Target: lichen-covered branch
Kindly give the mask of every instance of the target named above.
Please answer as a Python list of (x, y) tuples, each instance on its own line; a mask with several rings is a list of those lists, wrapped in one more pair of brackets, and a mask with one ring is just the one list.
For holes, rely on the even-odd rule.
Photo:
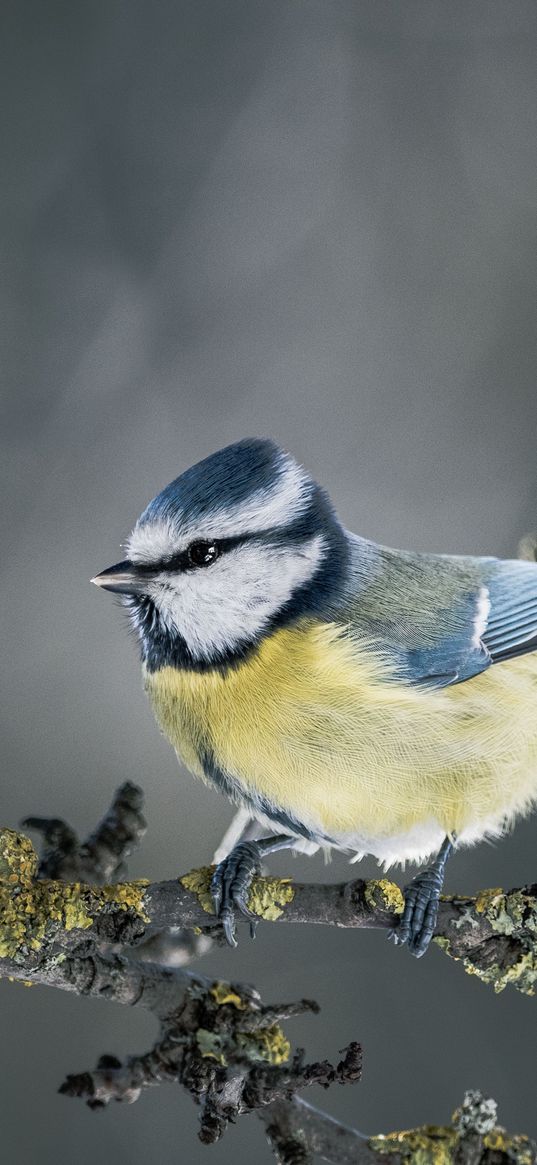
[(305, 1011), (318, 1010), (310, 1001), (265, 1008), (256, 992), (241, 985), (206, 980), (185, 973), (174, 1006), (161, 1016), (160, 1034), (152, 1050), (144, 1055), (129, 1057), (123, 1062), (109, 1055), (100, 1058), (95, 1070), (69, 1076), (59, 1091), (66, 1095), (84, 1098), (91, 1108), (103, 1107), (114, 1101), (134, 1102), (143, 1089), (165, 1082), (179, 1083), (186, 1088), (200, 1107), (200, 1137), (206, 1144), (218, 1140), (228, 1123), (240, 1116), (292, 1095), (298, 1090), (316, 1083), (348, 1082), (359, 1078), (361, 1063), (359, 1045), (351, 1045), (342, 1061), (335, 1068), (327, 1062), (305, 1064), (301, 1053), (291, 1056), (290, 1045), (281, 1028), (281, 1020)]
[[(210, 867), (193, 871), (176, 880), (151, 884), (144, 880), (110, 883), (123, 869), (124, 858), (144, 832), (141, 791), (128, 783), (119, 790), (109, 813), (85, 843), (60, 819), (29, 818), (26, 825), (41, 830), (45, 842), (41, 863), (27, 836), (5, 829), (0, 831), (0, 975), (150, 1009), (160, 1028), (153, 1049), (122, 1061), (110, 1053), (101, 1057), (95, 1070), (69, 1076), (61, 1088), (63, 1094), (84, 1098), (92, 1108), (136, 1100), (144, 1089), (166, 1082), (183, 1085), (200, 1108), (200, 1139), (214, 1142), (237, 1117), (254, 1111), (263, 1122), (274, 1155), (281, 1165), (307, 1165), (317, 1157), (337, 1165), (351, 1164), (478, 1165), (537, 1165), (537, 1147), (524, 1136), (511, 1137), (497, 1125), (495, 1104), (470, 1093), (449, 1126), (429, 1126), (404, 1132), (368, 1137), (344, 1126), (300, 1099), (296, 1093), (314, 1084), (354, 1083), (361, 1075), (361, 1046), (353, 1040), (335, 1066), (327, 1061), (306, 1063), (302, 1051), (292, 1052), (281, 1022), (303, 1012), (319, 1010), (311, 1001), (266, 1006), (252, 987), (205, 978), (182, 969), (185, 962), (222, 937), (209, 894)], [(537, 885), (505, 894), (500, 890), (485, 891), (473, 898), (443, 898), (435, 938), (445, 951), (499, 990), (509, 982), (530, 995), (534, 991), (537, 902)], [(272, 922), (307, 922), (357, 928), (395, 926), (403, 901), (400, 887), (386, 880), (355, 880), (338, 885), (307, 885), (276, 878), (258, 878), (253, 883), (249, 906), (258, 917)]]
[[(462, 961), (465, 970), (492, 985), (497, 993), (510, 984), (523, 993), (534, 995), (537, 978), (537, 884), (504, 892), (501, 888), (484, 890), (474, 897), (444, 896), (440, 903), (435, 941), (450, 957)], [(260, 878), (254, 881), (248, 905), (261, 919), (283, 922), (305, 922), (356, 928), (393, 929), (403, 908), (403, 894), (398, 885), (386, 879), (364, 881), (359, 879), (337, 884), (299, 884), (287, 879)], [(211, 867), (193, 871), (179, 879), (181, 885), (194, 892), (204, 911), (212, 916), (212, 906), (209, 890)], [(144, 900), (153, 908), (165, 909), (168, 883), (148, 887)]]
[(507, 891), (497, 888), (482, 891), (474, 898), (457, 897), (441, 900), (435, 941), (450, 957), (461, 961), (466, 971), (492, 986), (498, 994), (509, 984), (526, 995), (534, 995), (537, 981), (537, 884)]
[[(144, 1089), (166, 1082), (183, 1085), (200, 1107), (200, 1138), (207, 1143), (218, 1140), (231, 1120), (291, 1096), (298, 1090), (316, 1084), (348, 1083), (359, 1079), (361, 1068), (360, 1046), (353, 1042), (335, 1068), (328, 1061), (305, 1063), (301, 1051), (293, 1056), (280, 1022), (305, 1012), (317, 1012), (317, 1005), (307, 1000), (265, 1007), (256, 991), (246, 985), (216, 981), (187, 972), (138, 963), (121, 956), (103, 956), (93, 952), (82, 957), (74, 955), (47, 956), (28, 982), (41, 982), (72, 991), (151, 1010), (160, 1021), (160, 1033), (150, 1052), (121, 1061), (108, 1053), (100, 1058), (95, 1070), (69, 1076), (60, 1089), (61, 1094), (85, 1099), (91, 1108), (101, 1108), (113, 1101), (134, 1102)], [(20, 969), (15, 965), (13, 970), (20, 979)]]
[(367, 1137), (345, 1126), (296, 1097), (292, 1101), (276, 1102), (258, 1114), (266, 1126), (266, 1133), (280, 1165), (310, 1165), (316, 1158), (341, 1165), (503, 1165), (531, 1165), (535, 1160), (537, 1146), (525, 1136), (511, 1136), (497, 1124), (497, 1108), (495, 1102), (482, 1096), (477, 1090), (466, 1093), (463, 1103), (453, 1114), (451, 1124), (446, 1126), (427, 1125), (406, 1131)]
[(317, 1007), (308, 1001), (276, 1007), (263, 1007), (257, 993), (240, 985), (202, 979), (185, 974), (181, 1002), (162, 1019), (160, 1036), (150, 1052), (121, 1061), (111, 1054), (101, 1056), (94, 1070), (68, 1076), (60, 1088), (62, 1095), (84, 1099), (91, 1109), (104, 1108), (113, 1101), (134, 1103), (145, 1089), (165, 1083), (182, 1084), (200, 1108), (200, 1139), (207, 1144), (215, 1142), (239, 1116), (254, 1112), (262, 1121), (277, 1160), (282, 1165), (307, 1165), (317, 1157), (337, 1165), (448, 1165), (451, 1161), (461, 1165), (537, 1165), (537, 1147), (526, 1135), (510, 1135), (496, 1123), (496, 1105), (476, 1092), (468, 1094), (449, 1126), (425, 1126), (403, 1132), (367, 1136), (341, 1124), (295, 1095), (315, 1083), (325, 1087), (359, 1081), (361, 1073), (361, 1047), (351, 1042), (336, 1067), (326, 1061), (306, 1064), (301, 1050), (291, 1057), (289, 1044), (281, 1028), (281, 1020)]
[[(84, 938), (131, 946), (156, 940), (154, 934), (174, 928), (196, 928), (219, 935), (220, 925), (214, 915), (209, 890), (211, 867), (195, 870), (175, 880), (150, 884), (143, 880), (102, 885), (38, 877), (38, 858), (28, 838), (9, 830), (0, 830), (0, 976), (6, 972), (2, 961), (8, 959), (29, 966), (36, 954), (54, 946), (70, 949)], [(486, 890), (474, 897), (450, 896), (441, 900), (435, 942), (450, 956), (461, 961), (466, 970), (492, 985), (498, 992), (509, 984), (526, 994), (534, 994), (537, 977), (537, 885), (504, 892), (500, 889)], [(259, 918), (273, 922), (305, 922), (353, 928), (389, 928), (396, 925), (403, 901), (400, 887), (386, 879), (365, 881), (360, 879), (338, 884), (303, 884), (280, 878), (255, 878), (248, 906)]]

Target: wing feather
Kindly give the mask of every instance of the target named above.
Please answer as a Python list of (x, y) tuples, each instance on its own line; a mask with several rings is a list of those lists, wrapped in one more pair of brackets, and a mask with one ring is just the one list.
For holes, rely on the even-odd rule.
[(354, 630), (376, 644), (395, 665), (394, 679), (402, 678), (414, 685), (441, 688), (469, 680), (492, 665), (528, 652), (537, 651), (537, 562), (409, 553), (375, 546), (351, 535), (352, 564), (350, 574), (352, 605), (342, 611), (344, 622), (349, 618)]
[(537, 564), (516, 561), (499, 563), (496, 575), (490, 580), (489, 587), (491, 607), (486, 629), (482, 637), (484, 645), (489, 652), (494, 663), (537, 649)]

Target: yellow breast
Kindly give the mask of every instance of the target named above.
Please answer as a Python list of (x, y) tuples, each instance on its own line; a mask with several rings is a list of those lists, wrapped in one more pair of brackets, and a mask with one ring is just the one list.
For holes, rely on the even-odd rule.
[(310, 622), (274, 633), (242, 664), (223, 673), (182, 671), (169, 667), (145, 676), (145, 684), (158, 721), (186, 765), (198, 776), (204, 776), (200, 758), (210, 751), (219, 767), (250, 793), (257, 794), (302, 822), (307, 828), (339, 838), (351, 836), (373, 837), (396, 835), (433, 819), (446, 831), (460, 831), (481, 821), (491, 822), (524, 810), (537, 795), (537, 652), (494, 667), (470, 681), (439, 691), (429, 691), (390, 681), (389, 666), (366, 644), (360, 645), (337, 626)]

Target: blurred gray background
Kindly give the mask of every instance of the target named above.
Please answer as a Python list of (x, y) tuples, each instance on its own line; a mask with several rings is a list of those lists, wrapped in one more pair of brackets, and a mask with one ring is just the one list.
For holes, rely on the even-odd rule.
[[(150, 497), (190, 463), (243, 434), (274, 435), (328, 487), (349, 527), (385, 543), (446, 551), (514, 554), (520, 535), (537, 525), (536, 437), (535, 116), (537, 11), (533, 2), (409, 0), (230, 0), (3, 2), (2, 9), (2, 208), (3, 385), (2, 470), (3, 825), (32, 813), (62, 815), (82, 830), (92, 828), (119, 783), (129, 777), (145, 786), (150, 831), (130, 867), (133, 876), (169, 877), (208, 860), (232, 814), (227, 803), (182, 773), (144, 703), (135, 646), (115, 605), (89, 585), (89, 577), (121, 556), (119, 544)], [(365, 1044), (364, 1083), (308, 1098), (369, 1132), (447, 1119), (469, 1085), (493, 1094), (507, 1127), (536, 1135), (534, 1002), (510, 992), (497, 996), (434, 950), (420, 963), (390, 946), (382, 934), (265, 927), (255, 943), (211, 955), (199, 969), (256, 983), (266, 1000), (309, 996), (322, 1003), (322, 1016), (288, 1023), (288, 1033), (313, 1056), (334, 1056), (352, 1036)], [(167, 1086), (98, 1115), (55, 1094), (64, 1074), (92, 1066), (100, 1053), (144, 1050), (155, 1035), (151, 1017), (112, 1005), (0, 982), (2, 1080), (0, 1114), (4, 1150), (14, 1164), (224, 1163), (271, 1159), (256, 1119), (244, 1119), (212, 1150), (198, 1144), (196, 1110), (188, 1098)], [(510, 839), (461, 854), (449, 869), (448, 887), (462, 892), (536, 879), (536, 820), (520, 824)], [(293, 859), (279, 854), (271, 868), (313, 880), (352, 876), (344, 859)]]

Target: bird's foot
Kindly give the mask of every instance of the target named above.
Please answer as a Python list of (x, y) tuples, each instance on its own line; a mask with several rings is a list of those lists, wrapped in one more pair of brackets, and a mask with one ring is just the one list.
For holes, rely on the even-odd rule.
[(428, 949), (436, 927), (440, 895), (443, 887), (446, 861), (453, 847), (452, 838), (446, 838), (436, 860), (428, 867), (418, 873), (404, 890), (404, 908), (397, 928), (391, 931), (388, 937), (398, 945), (407, 944), (411, 953), (416, 957), (422, 957)]
[(389, 935), (396, 945), (408, 944), (410, 952), (417, 957), (422, 957), (427, 950), (435, 930), (441, 886), (437, 885), (436, 871), (431, 867), (420, 872), (404, 890), (404, 910), (397, 928), (391, 931)]
[(250, 936), (254, 938), (258, 919), (247, 906), (247, 899), (253, 878), (260, 873), (262, 848), (256, 841), (239, 842), (228, 855), (217, 865), (211, 880), (211, 894), (215, 912), (222, 924), (228, 944), (233, 947), (237, 947), (235, 919), (237, 911), (250, 921)]

